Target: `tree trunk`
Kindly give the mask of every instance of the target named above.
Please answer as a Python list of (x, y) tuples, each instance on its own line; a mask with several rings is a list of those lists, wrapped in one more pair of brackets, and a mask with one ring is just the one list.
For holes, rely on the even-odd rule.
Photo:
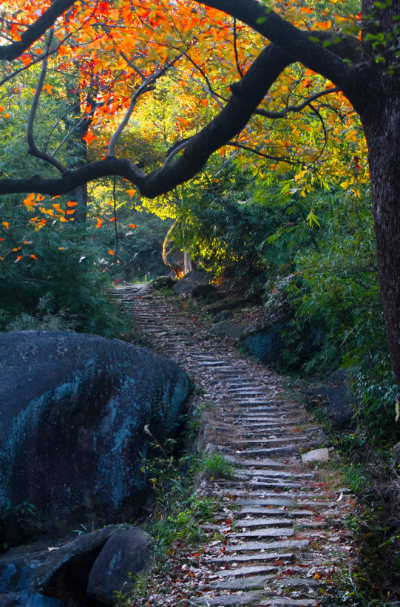
[(376, 236), (380, 289), (388, 342), (397, 383), (400, 390), (400, 88), (397, 74), (390, 76), (380, 73), (375, 73), (375, 78), (370, 74), (368, 85), (370, 92), (374, 91), (374, 97), (361, 114), (369, 151), (369, 159), (371, 178), (371, 187)]
[(398, 25), (400, 14), (400, 0), (392, 0), (388, 2), (377, 2), (373, 0), (362, 0), (363, 24), (363, 62), (360, 66), (363, 75), (358, 83), (359, 99), (360, 104), (358, 108), (368, 146), (372, 196), (377, 248), (378, 270), (382, 305), (389, 348), (396, 381), (400, 392), (400, 72), (400, 61), (398, 55), (400, 36)]

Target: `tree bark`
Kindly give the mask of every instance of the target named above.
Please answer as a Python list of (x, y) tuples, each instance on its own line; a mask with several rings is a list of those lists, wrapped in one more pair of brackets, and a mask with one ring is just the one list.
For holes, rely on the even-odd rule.
[(360, 115), (368, 145), (374, 220), (377, 246), (378, 270), (381, 299), (389, 348), (395, 377), (400, 390), (400, 59), (396, 54), (400, 46), (400, 36), (398, 30), (400, 11), (400, 0), (394, 0), (388, 3), (377, 3), (373, 0), (363, 0), (363, 15), (364, 19), (363, 46), (364, 71), (363, 79), (359, 84), (361, 106), (357, 107)]
[(377, 247), (379, 278), (382, 304), (389, 347), (397, 383), (400, 388), (400, 88), (397, 77), (384, 77), (380, 76), (369, 79), (369, 86), (375, 90), (374, 102), (368, 105), (361, 114), (362, 121), (369, 151), (369, 159), (371, 179), (371, 188)]

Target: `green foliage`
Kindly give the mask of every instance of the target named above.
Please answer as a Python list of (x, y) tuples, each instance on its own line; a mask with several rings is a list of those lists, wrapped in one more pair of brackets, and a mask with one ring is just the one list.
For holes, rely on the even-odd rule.
[(234, 478), (234, 467), (226, 459), (222, 454), (218, 453), (212, 453), (203, 456), (201, 463), (202, 467), (207, 475), (211, 477), (222, 478)]
[(0, 512), (0, 553), (6, 551), (11, 547), (33, 538), (40, 531), (42, 526), (41, 521), (41, 516), (36, 506), (26, 501), (16, 505), (12, 505), (8, 500)]
[[(3, 287), (0, 294), (0, 330), (35, 328), (48, 329), (73, 329), (78, 331), (108, 335), (114, 335), (121, 332), (125, 327), (121, 313), (116, 313), (116, 304), (112, 303), (106, 293), (109, 283), (109, 279), (97, 257), (85, 229), (80, 226), (67, 225), (43, 229), (29, 234), (32, 239), (26, 247), (35, 251), (35, 260), (27, 254), (16, 263), (14, 254), (10, 254), (0, 265), (0, 275)], [(10, 249), (16, 241), (24, 237), (15, 229), (7, 238), (5, 246)]]

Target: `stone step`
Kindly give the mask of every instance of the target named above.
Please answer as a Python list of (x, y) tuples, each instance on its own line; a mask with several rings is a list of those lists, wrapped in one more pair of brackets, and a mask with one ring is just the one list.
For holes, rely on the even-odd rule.
[[(248, 449), (236, 450), (234, 451), (236, 454), (256, 456), (286, 455), (290, 455), (298, 453), (298, 447), (292, 446), (281, 446), (281, 447), (258, 449)], [(229, 448), (226, 449), (229, 450)]]
[(309, 442), (309, 437), (301, 437), (297, 435), (293, 436), (286, 436), (283, 438), (279, 438), (272, 435), (262, 438), (261, 436), (255, 439), (251, 439), (251, 438), (244, 440), (241, 439), (236, 441), (236, 446), (240, 447), (244, 445), (271, 444), (281, 445), (285, 443), (300, 444)]
[(313, 588), (321, 586), (321, 582), (312, 578), (300, 577), (291, 577), (279, 576), (279, 577), (272, 586), (280, 586), (286, 588), (290, 587), (295, 588)]
[(300, 479), (312, 479), (317, 477), (315, 473), (288, 472), (281, 470), (272, 469), (266, 468), (261, 468), (253, 469), (249, 466), (246, 466), (244, 462), (241, 465), (241, 473), (243, 473), (243, 477), (255, 476), (264, 477), (288, 478), (293, 480)]
[(271, 598), (264, 599), (262, 603), (262, 607), (318, 607), (319, 604), (317, 600), (309, 598), (301, 599), (294, 599), (282, 597), (269, 597)]
[(208, 559), (206, 559), (213, 563), (243, 563), (263, 561), (291, 562), (295, 555), (291, 552), (282, 553), (276, 552), (257, 551), (250, 554), (232, 554), (224, 552), (220, 556)]
[(310, 510), (288, 510), (278, 509), (271, 507), (256, 506), (254, 507), (245, 507), (240, 510), (239, 516), (245, 516), (249, 515), (256, 516), (271, 516), (281, 515), (284, 513), (290, 518), (303, 518), (315, 516), (314, 512)]
[(319, 436), (319, 432), (314, 429), (298, 430), (298, 426), (293, 424), (260, 424), (248, 423), (244, 424), (240, 423), (240, 417), (239, 419), (239, 423), (235, 424), (243, 435), (244, 436), (251, 436), (256, 437), (264, 435), (273, 435), (279, 437), (285, 436), (302, 437), (302, 436), (308, 440), (315, 440), (315, 438)]
[(309, 544), (309, 540), (283, 540), (281, 541), (273, 541), (269, 542), (255, 541), (245, 541), (235, 544), (230, 543), (225, 546), (225, 552), (247, 552), (265, 550), (265, 551), (288, 550), (306, 548)]
[(243, 489), (239, 490), (233, 489), (228, 492), (229, 497), (236, 505), (250, 505), (249, 502), (253, 502), (257, 505), (295, 505), (298, 501), (301, 505), (308, 504), (316, 504), (328, 505), (336, 504), (336, 502), (332, 502), (332, 498), (321, 493), (313, 493), (313, 491), (300, 491), (296, 492), (290, 491), (273, 492), (267, 491), (254, 491), (251, 493)]
[(267, 574), (278, 571), (278, 566), (264, 565), (253, 565), (251, 566), (246, 566), (229, 569), (225, 569), (217, 572), (218, 576), (229, 577), (238, 577), (250, 575), (263, 574)]
[[(258, 418), (249, 418), (246, 416), (232, 416), (229, 417), (235, 418), (232, 423), (242, 432), (250, 433), (254, 436), (257, 436), (261, 434), (281, 436), (286, 434), (295, 437), (303, 436), (309, 439), (313, 433), (318, 434), (314, 429), (300, 430), (298, 425), (290, 419), (282, 418), (277, 416), (273, 416), (269, 419), (265, 419), (265, 416), (262, 416), (262, 421)], [(224, 422), (227, 423), (224, 415)]]
[(252, 577), (238, 579), (234, 578), (226, 580), (213, 582), (210, 583), (210, 587), (217, 590), (243, 591), (257, 589), (262, 589), (269, 584), (270, 580), (274, 578), (274, 575), (270, 574), (271, 575), (250, 576)]
[(263, 527), (271, 525), (271, 526), (288, 527), (292, 527), (292, 521), (288, 518), (265, 518), (246, 518), (238, 520), (235, 520), (235, 528), (244, 528)]
[(233, 423), (239, 425), (246, 425), (250, 428), (253, 427), (257, 428), (270, 425), (271, 424), (278, 424), (282, 427), (297, 425), (290, 417), (286, 417), (279, 414), (274, 415), (274, 410), (270, 408), (263, 414), (262, 412), (252, 415), (251, 411), (246, 409), (245, 411), (231, 410), (227, 411), (226, 407), (218, 407), (226, 423)]
[[(302, 488), (300, 484), (285, 480), (276, 479), (268, 480), (261, 480), (253, 479), (255, 480), (248, 481), (246, 485), (250, 491), (254, 489), (261, 489), (261, 488), (277, 490), (288, 489), (300, 489)], [(241, 487), (243, 483), (241, 481), (240, 483), (233, 481), (219, 481), (219, 485), (222, 487)]]
[(197, 365), (201, 367), (209, 367), (213, 368), (224, 369), (228, 368), (228, 362), (226, 361), (222, 361), (208, 360), (206, 361), (199, 361), (198, 360)]
[(229, 460), (233, 463), (239, 465), (245, 469), (252, 467), (258, 467), (258, 466), (262, 468), (267, 466), (276, 468), (277, 467), (284, 469), (289, 467), (288, 465), (281, 462), (277, 460), (271, 458), (249, 459), (241, 459), (233, 457)]
[(230, 539), (245, 538), (256, 538), (281, 537), (289, 537), (294, 535), (294, 529), (287, 527), (273, 527), (271, 528), (266, 527), (262, 528), (258, 528), (254, 530), (244, 531), (237, 531), (229, 536)]
[(259, 601), (263, 595), (262, 591), (253, 591), (251, 592), (245, 592), (238, 594), (223, 594), (216, 597), (211, 595), (209, 598), (201, 599), (194, 604), (199, 607), (209, 607), (213, 606), (222, 607), (227, 607), (241, 605), (260, 605)]
[(256, 396), (258, 395), (266, 397), (264, 389), (253, 388), (225, 388), (225, 392), (226, 392), (230, 395), (237, 395), (238, 397), (247, 396)]

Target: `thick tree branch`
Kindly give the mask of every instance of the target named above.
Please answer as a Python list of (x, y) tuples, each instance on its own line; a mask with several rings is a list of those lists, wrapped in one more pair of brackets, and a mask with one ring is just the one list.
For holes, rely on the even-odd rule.
[[(127, 179), (138, 188), (142, 195), (152, 198), (168, 191), (196, 175), (202, 168), (212, 153), (228, 143), (244, 128), (272, 85), (286, 67), (299, 59), (283, 50), (281, 46), (270, 44), (260, 54), (241, 80), (231, 87), (232, 95), (226, 105), (213, 120), (187, 142), (182, 152), (173, 162), (169, 162), (147, 176), (129, 160), (113, 158), (112, 157), (69, 171), (59, 179), (43, 179), (36, 177), (21, 180), (7, 179), (0, 180), (0, 194), (15, 192), (38, 192), (52, 195), (65, 193), (91, 180), (113, 175), (118, 175)], [(335, 51), (347, 57), (348, 47), (339, 43), (335, 47)], [(317, 45), (314, 45), (317, 50), (326, 50)], [(343, 69), (342, 61), (337, 57)], [(233, 4), (238, 0), (232, 0)]]
[(21, 40), (14, 42), (9, 45), (0, 47), (0, 60), (14, 60), (19, 56), (46, 32), (63, 13), (74, 4), (76, 0), (55, 0), (52, 4), (43, 14), (38, 20), (31, 24), (21, 35)]
[(174, 162), (170, 162), (147, 176), (129, 160), (110, 157), (69, 171), (59, 179), (44, 179), (37, 176), (26, 179), (0, 179), (0, 194), (23, 192), (38, 192), (52, 195), (65, 193), (91, 180), (113, 175), (118, 175), (127, 179), (136, 186), (143, 195), (153, 197), (170, 190), (191, 178), (202, 168), (212, 153), (227, 143), (242, 130), (255, 110), (279, 75), (292, 61), (291, 57), (278, 46), (270, 45), (264, 49), (243, 78), (237, 92), (233, 94), (227, 104), (219, 114), (197, 134), (188, 141), (183, 152)]

